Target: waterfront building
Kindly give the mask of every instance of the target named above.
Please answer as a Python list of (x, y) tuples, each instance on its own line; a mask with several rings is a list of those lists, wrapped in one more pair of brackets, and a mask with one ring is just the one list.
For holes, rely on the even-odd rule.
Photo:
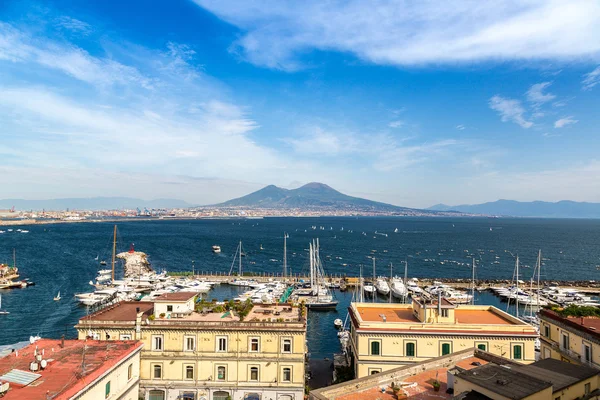
[(91, 337), (112, 341), (135, 339), (142, 341), (145, 345), (141, 360), (141, 397), (149, 400), (183, 399), (188, 400), (301, 400), (304, 395), (306, 328), (305, 310), (288, 304), (254, 305), (250, 302), (220, 304), (195, 301), (195, 293), (180, 292), (162, 295), (153, 302), (122, 302), (81, 319), (76, 327), (80, 339)]
[(543, 309), (539, 311), (540, 325), (540, 355), (542, 359), (551, 358), (574, 363), (581, 363), (595, 368), (600, 369), (600, 318), (594, 317), (575, 317), (561, 316), (558, 312), (548, 309)]
[(118, 400), (138, 400), (139, 392), (139, 376), (140, 356), (143, 343), (136, 341), (121, 341), (117, 342), (68, 340), (41, 339), (32, 344), (14, 351), (0, 359), (0, 397), (4, 400), (38, 400), (42, 399), (65, 400), (95, 400), (99, 399)]
[(456, 305), (444, 299), (436, 299), (414, 298), (412, 304), (352, 303), (348, 310), (351, 321), (350, 344), (350, 354), (354, 361), (355, 376), (360, 378), (368, 375), (385, 371), (403, 365), (416, 363), (473, 347), (524, 363), (535, 362), (535, 340), (539, 336), (532, 326), (492, 306)]
[(597, 370), (589, 367), (570, 364), (553, 359), (541, 360), (527, 365), (474, 348), (453, 353), (356, 379), (309, 392), (309, 400), (351, 400), (446, 399), (543, 400), (563, 400), (596, 398), (600, 393), (600, 377)]

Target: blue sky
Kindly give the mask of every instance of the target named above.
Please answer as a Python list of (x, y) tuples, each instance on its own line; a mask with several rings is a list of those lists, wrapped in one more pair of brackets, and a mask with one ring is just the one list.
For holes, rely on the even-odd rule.
[(59, 1), (37, 2), (8, 0), (0, 3), (0, 175), (1, 197), (34, 199), (117, 195), (147, 198), (173, 197), (200, 204), (225, 200), (271, 183), (290, 188), (312, 181), (324, 182), (346, 193), (404, 206), (423, 207), (442, 202), (448, 204), (477, 203), (499, 199), (600, 201), (600, 111), (600, 3), (596, 1), (508, 1), (488, 2), (315, 1), (293, 2), (258, 0), (232, 1), (190, 0), (150, 1)]

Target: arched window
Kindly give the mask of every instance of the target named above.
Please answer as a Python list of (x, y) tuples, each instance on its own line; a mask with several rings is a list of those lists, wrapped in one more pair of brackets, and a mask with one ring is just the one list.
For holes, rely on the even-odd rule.
[(243, 399), (246, 400), (261, 400), (261, 395), (256, 393), (246, 393)]
[(253, 381), (258, 381), (259, 379), (259, 372), (258, 367), (251, 367), (250, 370), (250, 380)]

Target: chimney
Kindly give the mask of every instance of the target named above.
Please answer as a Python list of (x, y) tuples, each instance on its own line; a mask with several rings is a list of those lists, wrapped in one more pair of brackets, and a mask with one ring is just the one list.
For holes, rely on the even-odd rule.
[(64, 348), (65, 335), (64, 334), (61, 336), (61, 340), (60, 347), (63, 348)]

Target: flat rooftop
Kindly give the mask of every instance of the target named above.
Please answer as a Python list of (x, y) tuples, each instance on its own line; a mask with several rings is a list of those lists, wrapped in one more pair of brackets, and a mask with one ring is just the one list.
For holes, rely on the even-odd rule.
[[(57, 400), (71, 397), (142, 347), (142, 343), (137, 341), (121, 341), (117, 342), (95, 341), (65, 340), (62, 348), (60, 340), (43, 339), (0, 359), (0, 377), (14, 370), (30, 372), (29, 367), (34, 358), (34, 353), (37, 348), (37, 354), (43, 353), (43, 359), (49, 363), (45, 369), (34, 372), (41, 376), (26, 386), (10, 382), (10, 389), (2, 400), (36, 400), (49, 398)], [(82, 362), (85, 347), (85, 370), (82, 369)]]
[[(142, 321), (145, 322), (148, 317), (154, 313), (154, 303), (150, 302), (144, 302), (123, 301), (81, 319), (79, 323), (84, 324), (89, 321), (124, 323), (135, 323), (138, 308), (143, 314)], [(298, 307), (294, 307), (289, 304), (277, 304), (275, 305), (254, 305), (248, 314), (244, 319), (244, 322), (300, 322), (302, 319), (300, 315)], [(235, 313), (227, 311), (215, 312), (209, 309), (200, 313), (195, 311), (177, 318), (157, 318), (150, 323), (162, 324), (172, 322), (219, 322), (223, 323), (232, 322), (241, 322), (239, 316)]]
[(174, 293), (166, 293), (161, 295), (154, 300), (156, 302), (170, 301), (175, 302), (186, 302), (199, 294), (200, 293), (194, 292), (176, 292)]
[[(395, 397), (390, 385), (376, 385), (365, 390), (355, 392), (337, 397), (336, 400), (395, 400), (398, 398), (403, 398), (402, 394), (404, 394), (404, 398), (419, 400), (430, 400), (451, 399), (454, 395), (446, 393), (447, 387), (447, 370), (457, 367), (467, 370), (475, 368), (479, 365), (484, 365), (488, 363), (485, 359), (473, 356), (459, 361), (454, 365), (449, 368), (445, 367), (435, 368), (424, 371), (412, 376), (397, 379), (395, 383), (400, 386), (399, 397)], [(433, 381), (437, 378), (441, 385), (439, 391), (435, 392), (432, 385)], [(384, 390), (382, 393), (382, 386)], [(386, 374), (385, 371), (382, 375)]]
[[(383, 323), (383, 316), (385, 316), (386, 323), (413, 324), (420, 324), (421, 322), (413, 315), (413, 309), (411, 305), (382, 305), (382, 303), (377, 304), (353, 303), (352, 305), (357, 311), (364, 323)], [(512, 319), (509, 315), (504, 316), (502, 311), (496, 309), (490, 306), (461, 306), (454, 308), (455, 324), (474, 325), (526, 325), (525, 323)]]

